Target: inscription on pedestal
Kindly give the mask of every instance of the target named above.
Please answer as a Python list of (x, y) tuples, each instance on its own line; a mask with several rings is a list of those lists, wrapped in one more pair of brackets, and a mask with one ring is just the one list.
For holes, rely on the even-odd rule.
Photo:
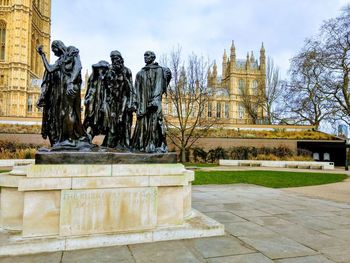
[(142, 230), (151, 229), (155, 227), (157, 223), (157, 190), (154, 186), (150, 188), (107, 189), (95, 190), (63, 190), (61, 197), (60, 230), (60, 236), (80, 235), (102, 233), (108, 233), (124, 231)]

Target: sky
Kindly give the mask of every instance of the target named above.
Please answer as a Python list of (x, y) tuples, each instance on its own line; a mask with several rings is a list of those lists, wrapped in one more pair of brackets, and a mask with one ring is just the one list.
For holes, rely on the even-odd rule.
[[(316, 35), (323, 21), (339, 15), (342, 7), (350, 2), (343, 0), (213, 0), (155, 0), (151, 1), (131, 0), (52, 0), (52, 40), (61, 39), (67, 46), (73, 45), (79, 48), (83, 67), (83, 75), (88, 68), (91, 72), (91, 65), (101, 60), (109, 60), (110, 51), (118, 50), (122, 53), (126, 66), (132, 70), (134, 76), (144, 66), (143, 55), (146, 50), (152, 50), (160, 57), (178, 46), (182, 47), (182, 54), (184, 59), (192, 52), (217, 61), (220, 73), (222, 58), (224, 49), (230, 51), (231, 41), (235, 41), (237, 58), (245, 58), (247, 53), (253, 51), (257, 59), (263, 41), (266, 51), (266, 55), (271, 57), (279, 68), (283, 79), (288, 77), (289, 60), (301, 49), (306, 38)], [(51, 55), (51, 62), (57, 59)]]

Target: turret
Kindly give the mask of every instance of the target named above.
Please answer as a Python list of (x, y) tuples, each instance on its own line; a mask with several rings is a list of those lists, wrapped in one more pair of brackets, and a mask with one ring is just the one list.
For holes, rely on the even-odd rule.
[(250, 61), (249, 52), (247, 53), (246, 62), (246, 70), (250, 70)]
[(232, 43), (230, 53), (230, 69), (232, 72), (235, 68), (236, 64), (236, 51), (234, 43), (234, 41), (232, 41)]
[(210, 68), (209, 67), (207, 79), (208, 85), (210, 87), (212, 87), (212, 73)]
[(226, 48), (224, 51), (222, 66), (222, 77), (223, 79), (226, 78), (227, 67), (228, 63), (227, 65), (227, 59)]
[(216, 61), (214, 61), (213, 70), (212, 76), (214, 80), (216, 80), (218, 75), (217, 76), (218, 72), (217, 74), (217, 68)]
[(251, 51), (250, 60), (251, 65), (252, 64), (255, 63), (255, 59), (253, 51)]
[(260, 50), (260, 70), (265, 72), (266, 68), (266, 61), (265, 50), (263, 42)]

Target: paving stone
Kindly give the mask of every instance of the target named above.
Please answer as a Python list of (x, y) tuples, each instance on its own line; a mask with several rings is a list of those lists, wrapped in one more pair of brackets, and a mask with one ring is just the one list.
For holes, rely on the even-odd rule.
[[(320, 220), (327, 221), (325, 222), (330, 222), (342, 225), (350, 225), (350, 218), (343, 216), (338, 215), (335, 215), (331, 216), (327, 216), (317, 217), (319, 216), (315, 217)], [(315, 216), (314, 214), (313, 216)]]
[(305, 227), (301, 225), (291, 224), (289, 225), (280, 225), (268, 226), (265, 228), (275, 232), (281, 235), (291, 239), (309, 247), (313, 249), (318, 250), (326, 246), (339, 246), (343, 245), (347, 242), (341, 239), (324, 234), (312, 229)]
[(230, 236), (223, 236), (225, 237), (220, 237), (204, 238), (192, 240), (191, 239), (190, 244), (205, 258), (219, 257), (226, 256), (242, 254), (246, 254), (255, 252), (255, 251), (243, 245), (237, 238)]
[(301, 224), (306, 227), (319, 231), (327, 230), (338, 229), (343, 228), (344, 226), (340, 224), (338, 224), (334, 222), (324, 220), (317, 217), (309, 216), (299, 216), (297, 219), (297, 223)]
[(185, 246), (184, 242), (176, 241), (171, 241), (169, 242), (161, 242), (144, 244), (130, 245), (129, 247), (134, 257), (136, 263), (162, 263), (166, 262), (169, 263), (190, 263), (205, 262), (197, 257)]
[(341, 229), (331, 230), (327, 230), (321, 231), (324, 233), (330, 236), (337, 237), (335, 238), (347, 241), (350, 241), (350, 230), (349, 228), (347, 229)]
[(274, 263), (270, 259), (259, 253), (252, 253), (254, 254), (249, 254), (232, 256), (226, 257), (212, 258), (208, 260), (208, 263)]
[(223, 208), (233, 212), (239, 210), (248, 210), (252, 209), (252, 206), (248, 205), (249, 204), (239, 203), (225, 203), (227, 204), (223, 204)]
[(316, 256), (312, 256), (302, 257), (292, 258), (277, 260), (274, 262), (279, 263), (334, 263), (334, 261), (331, 261), (325, 257), (321, 255), (314, 255)]
[(274, 232), (273, 231), (256, 224), (246, 221), (248, 222), (240, 222), (225, 224), (225, 231), (237, 237), (254, 235), (261, 234), (274, 234)]
[(234, 214), (244, 218), (254, 217), (269, 216), (271, 215), (269, 214), (264, 212), (256, 209), (251, 209), (253, 210), (245, 210), (237, 211), (233, 211)]
[(270, 215), (284, 214), (284, 213), (288, 212), (288, 210), (274, 206), (261, 206), (257, 209)]
[(20, 256), (2, 257), (0, 259), (0, 263), (48, 263), (46, 262), (55, 263), (59, 263), (61, 262), (62, 252), (56, 252), (54, 253), (47, 253), (31, 255)]
[(200, 203), (202, 204), (193, 204), (192, 207), (203, 213), (208, 212), (225, 212), (226, 210), (223, 206), (223, 204), (211, 205), (213, 204), (206, 204)]
[(290, 226), (288, 225), (293, 224), (293, 220), (286, 220), (276, 216), (267, 216), (265, 217), (252, 217), (248, 218), (248, 220), (257, 224), (265, 227), (272, 226)]
[(233, 214), (230, 212), (207, 212), (206, 215), (220, 222), (221, 223), (241, 222), (246, 221), (246, 220)]
[(81, 250), (70, 251), (64, 252), (63, 256), (62, 263), (135, 263), (130, 252), (126, 246), (117, 246), (115, 247), (110, 247), (100, 248)]
[(300, 244), (290, 239), (275, 234), (273, 235), (260, 235), (245, 237), (240, 237), (240, 239), (247, 243), (271, 259), (277, 259), (289, 257), (307, 256), (316, 254), (315, 251)]
[(332, 260), (338, 263), (349, 263), (350, 261), (350, 254), (349, 245), (347, 244), (346, 246), (336, 247), (326, 247), (320, 250), (321, 253), (331, 260)]

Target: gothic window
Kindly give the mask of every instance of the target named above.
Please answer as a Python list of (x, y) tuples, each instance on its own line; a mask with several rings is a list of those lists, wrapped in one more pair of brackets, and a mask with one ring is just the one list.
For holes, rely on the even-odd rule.
[(229, 103), (227, 102), (225, 102), (225, 118), (227, 118), (228, 120), (229, 116)]
[(239, 119), (243, 119), (244, 118), (245, 110), (245, 109), (243, 104), (239, 104), (238, 109), (238, 115)]
[(0, 61), (4, 61), (5, 60), (5, 56), (6, 40), (6, 25), (4, 21), (0, 21)]
[(217, 102), (217, 107), (216, 116), (217, 118), (221, 118), (221, 102)]
[(209, 118), (212, 117), (212, 102), (208, 102), (208, 116)]
[(199, 107), (200, 113), (200, 117), (203, 118), (205, 117), (205, 108), (203, 104), (200, 104)]
[(0, 6), (8, 6), (9, 4), (9, 0), (0, 0)]
[(244, 91), (245, 87), (244, 88), (245, 84), (243, 79), (240, 79), (238, 83), (238, 91), (240, 95), (242, 95)]
[(27, 110), (28, 112), (32, 112), (33, 110), (33, 100), (32, 95), (29, 95), (28, 97), (28, 101)]
[(163, 111), (166, 116), (168, 113), (168, 103), (166, 102), (165, 101)]
[[(36, 74), (39, 74), (40, 68), (40, 62), (39, 60), (40, 58), (37, 52), (35, 51), (33, 55), (34, 55), (35, 62), (36, 66), (35, 64), (35, 69), (34, 69)], [(35, 48), (39, 46), (40, 44), (40, 43), (39, 39), (36, 39), (36, 43)]]
[(258, 81), (257, 80), (253, 80), (252, 85), (252, 93), (255, 95), (259, 94), (258, 93)]
[(175, 104), (172, 104), (172, 113), (174, 117), (178, 116), (177, 112), (177, 108)]

